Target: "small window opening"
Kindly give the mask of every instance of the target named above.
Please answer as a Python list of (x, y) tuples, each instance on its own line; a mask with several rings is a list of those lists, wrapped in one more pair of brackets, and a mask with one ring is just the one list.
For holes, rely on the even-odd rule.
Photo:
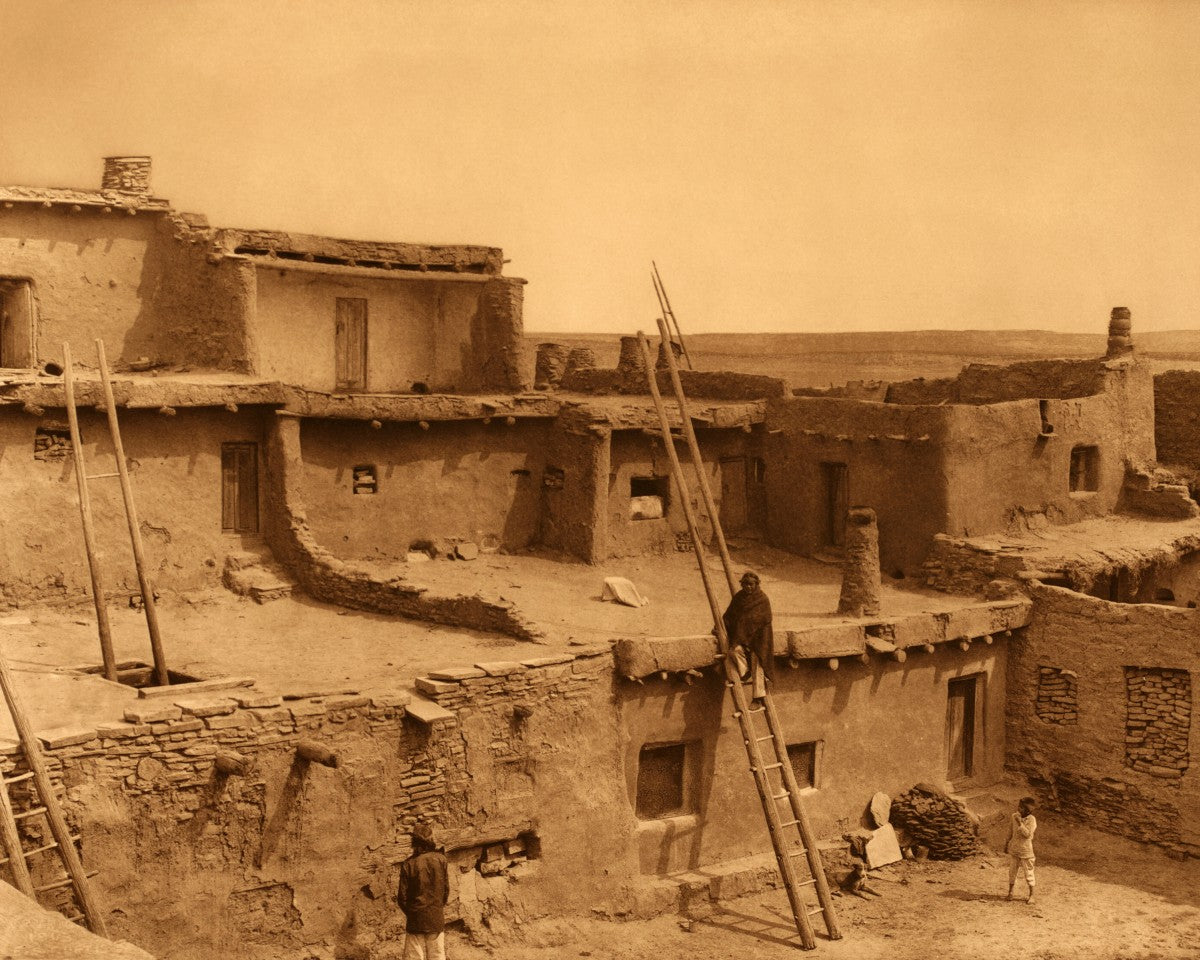
[(551, 467), (546, 467), (543, 476), (543, 487), (550, 489), (561, 489), (564, 484), (565, 475), (563, 468)]
[(424, 382), (420, 381), (412, 382), (411, 388), (411, 392), (415, 394), (424, 395), (429, 393), (428, 385)]
[(1175, 596), (1172, 590), (1165, 588), (1160, 588), (1155, 591), (1155, 602), (1173, 604), (1175, 601)]
[(527, 479), (530, 475), (530, 470), (523, 468), (517, 468), (510, 471), (510, 475), (522, 479)]
[(378, 493), (377, 470), (375, 465), (358, 465), (353, 468), (353, 494), (358, 495), (372, 495)]
[(1072, 449), (1070, 465), (1070, 492), (1090, 492), (1099, 490), (1099, 448), (1095, 446), (1077, 446)]
[(669, 504), (670, 478), (663, 476), (632, 477), (630, 483), (630, 519), (635, 520), (643, 520), (660, 519), (666, 516)]
[(643, 746), (640, 752), (637, 778), (636, 811), (638, 818), (644, 820), (661, 819), (689, 812), (685, 778), (687, 746), (684, 742), (663, 745)]
[(71, 441), (69, 429), (65, 426), (58, 424), (54, 424), (36, 428), (34, 437), (33, 456), (35, 460), (48, 461), (63, 460), (71, 454)]
[(811, 788), (817, 786), (817, 761), (819, 740), (792, 744), (787, 745), (787, 752), (797, 784), (801, 788)]

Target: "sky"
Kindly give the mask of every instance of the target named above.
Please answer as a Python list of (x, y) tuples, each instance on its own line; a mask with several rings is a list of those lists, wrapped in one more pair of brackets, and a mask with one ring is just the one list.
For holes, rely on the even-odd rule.
[(221, 226), (260, 227), (365, 239), (500, 245), (510, 273), (527, 279), (525, 323), (533, 331), (625, 332), (652, 327), (657, 310), (648, 267), (656, 259), (684, 332), (1033, 328), (1103, 332), (1112, 305), (1131, 307), (1136, 331), (1200, 327), (1200, 2), (1045, 2), (673, 0), (492, 0), (326, 0), (0, 0), (0, 184), (98, 186), (103, 155), (151, 154), (154, 193)]

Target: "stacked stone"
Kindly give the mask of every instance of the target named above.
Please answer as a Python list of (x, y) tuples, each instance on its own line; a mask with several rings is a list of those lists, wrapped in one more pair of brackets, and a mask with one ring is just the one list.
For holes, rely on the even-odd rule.
[(926, 846), (931, 860), (960, 860), (978, 853), (980, 849), (976, 826), (960, 803), (929, 785), (919, 784), (892, 800), (891, 822), (907, 831), (913, 845)]
[(534, 389), (543, 390), (553, 389), (558, 386), (562, 380), (569, 361), (569, 348), (564, 344), (548, 342), (537, 345)]
[(633, 336), (622, 336), (620, 340), (620, 351), (617, 368), (618, 384), (618, 391), (622, 393), (635, 394), (649, 392), (645, 362), (638, 338)]
[(868, 507), (855, 506), (849, 510), (846, 518), (843, 569), (843, 577), (838, 608), (838, 614), (852, 617), (875, 616), (880, 612), (881, 582), (877, 520), (874, 510)]
[(1125, 743), (1127, 764), (1137, 770), (1162, 778), (1180, 778), (1189, 766), (1188, 738), (1191, 721), (1191, 685), (1189, 671), (1182, 670), (1128, 667), (1126, 671), (1127, 702)]
[(1036, 708), (1037, 716), (1045, 722), (1067, 725), (1078, 724), (1078, 713), (1077, 675), (1072, 671), (1053, 667), (1039, 666)]

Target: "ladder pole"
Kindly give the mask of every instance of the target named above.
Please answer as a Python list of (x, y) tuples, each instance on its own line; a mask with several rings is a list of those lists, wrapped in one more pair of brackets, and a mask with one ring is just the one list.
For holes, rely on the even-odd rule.
[[(703, 501), (709, 516), (718, 550), (724, 569), (731, 597), (737, 592), (732, 563), (707, 475), (704, 470), (702, 457), (692, 422), (686, 397), (683, 389), (674, 355), (668, 345), (666, 354), (669, 374), (680, 411), (684, 432)], [(658, 322), (660, 335), (665, 343), (670, 343), (669, 331), (664, 320), (660, 318)]]
[(661, 292), (661, 299), (665, 306), (665, 314), (669, 314), (671, 320), (674, 324), (676, 334), (689, 369), (694, 369), (677, 317), (674, 313), (656, 264), (653, 260), (652, 267), (657, 289)]
[(815, 949), (815, 938), (808, 915), (800, 896), (792, 862), (784, 843), (781, 822), (763, 766), (762, 756), (750, 724), (750, 714), (737, 671), (729, 652), (728, 640), (722, 615), (705, 563), (705, 553), (690, 500), (690, 494), (670, 431), (670, 424), (658, 389), (651, 351), (645, 335), (639, 331), (638, 342), (645, 363), (647, 378), (686, 521), (713, 618), (719, 648), (722, 654), (726, 677), (729, 681), (743, 738), (747, 745), (753, 775), (770, 831), (772, 844), (804, 949)]
[(831, 893), (817, 845), (816, 837), (800, 797), (800, 793), (794, 770), (787, 754), (786, 741), (779, 723), (772, 698), (768, 696), (764, 700), (765, 714), (775, 753), (781, 769), (791, 808), (805, 850), (810, 873), (814, 880), (818, 901), (822, 909), (827, 931), (830, 938), (836, 940), (842, 937), (833, 907)]
[(99, 906), (92, 896), (86, 875), (67, 824), (57, 802), (35, 733), (16, 692), (6, 659), (0, 652), (0, 685), (19, 738), (48, 822), (79, 902), (92, 932), (104, 937), (108, 936), (105, 922)]
[(0, 830), (2, 834), (3, 844), (17, 889), (31, 899), (37, 899), (16, 822), (7, 784), (0, 784)]
[(109, 430), (114, 448), (117, 468), (134, 558), (152, 650), (155, 676), (158, 686), (167, 686), (170, 682), (162, 644), (152, 583), (148, 579), (139, 525), (121, 437), (116, 408), (103, 341), (97, 338), (96, 343), (98, 360), (105, 400)]
[(96, 550), (94, 528), (84, 457), (75, 402), (73, 370), (69, 343), (63, 343), (63, 383), (73, 454), (85, 548), (88, 562), (105, 678), (114, 682), (119, 682), (112, 642), (111, 631), (106, 604), (103, 579)]

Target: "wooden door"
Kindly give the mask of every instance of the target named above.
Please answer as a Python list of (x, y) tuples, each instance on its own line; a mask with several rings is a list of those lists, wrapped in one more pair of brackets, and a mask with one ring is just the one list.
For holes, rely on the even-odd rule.
[(222, 531), (231, 533), (256, 534), (259, 528), (258, 499), (258, 458), (257, 443), (227, 443), (222, 445)]
[(721, 484), (720, 519), (724, 533), (733, 536), (743, 534), (748, 524), (749, 515), (748, 502), (748, 464), (746, 458), (727, 458), (720, 461)]
[(338, 297), (335, 306), (335, 390), (366, 390), (367, 338), (367, 300), (362, 298), (342, 298)]
[(848, 472), (846, 463), (821, 463), (823, 506), (823, 547), (841, 548), (844, 544), (844, 530), (849, 503), (848, 490)]
[(0, 367), (13, 368), (24, 368), (33, 366), (32, 336), (33, 332), (33, 305), (31, 284), (27, 281), (19, 280), (0, 280)]
[(946, 728), (947, 746), (947, 778), (952, 781), (972, 776), (974, 766), (975, 725), (978, 677), (972, 676), (950, 680), (948, 687), (947, 722)]

